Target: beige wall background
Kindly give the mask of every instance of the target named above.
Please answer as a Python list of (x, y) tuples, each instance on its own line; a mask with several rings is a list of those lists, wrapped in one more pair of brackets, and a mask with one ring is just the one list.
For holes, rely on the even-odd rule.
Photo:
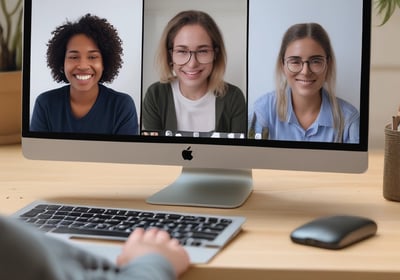
[(392, 115), (396, 114), (400, 103), (400, 56), (399, 52), (400, 48), (400, 12), (398, 9), (390, 20), (383, 26), (378, 26), (381, 21), (381, 17), (376, 15), (376, 10), (374, 10), (372, 20), (371, 49), (371, 65), (370, 88), (370, 114), (369, 119), (370, 123), (369, 128), (369, 145), (370, 149), (384, 149), (384, 126), (391, 122)]

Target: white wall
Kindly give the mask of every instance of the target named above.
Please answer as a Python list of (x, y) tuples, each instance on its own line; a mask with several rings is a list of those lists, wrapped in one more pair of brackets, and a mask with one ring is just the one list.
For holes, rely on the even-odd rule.
[[(4, 28), (3, 32), (4, 32), (3, 36), (5, 39), (6, 35), (6, 15), (4, 14), (2, 9), (0, 9), (0, 25)], [(17, 1), (18, 0), (7, 0), (5, 4), (7, 11), (10, 12), (16, 7)], [(14, 34), (15, 31), (17, 26), (18, 18), (17, 14), (15, 14), (11, 19), (11, 25), (12, 29), (11, 30), (11, 34)]]
[(399, 53), (400, 47), (400, 34), (399, 30), (400, 22), (400, 13), (398, 9), (391, 19), (383, 26), (378, 26), (382, 18), (376, 15), (376, 10), (373, 11), (371, 53), (371, 70), (370, 93), (370, 148), (376, 148), (383, 149), (384, 145), (384, 126), (391, 122), (391, 118), (397, 111), (400, 104), (400, 57)]

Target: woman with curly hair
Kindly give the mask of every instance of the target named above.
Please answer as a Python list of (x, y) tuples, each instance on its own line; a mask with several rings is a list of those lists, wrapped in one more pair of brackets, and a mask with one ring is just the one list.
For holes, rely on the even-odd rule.
[(138, 121), (134, 100), (127, 94), (116, 91), (103, 85), (103, 83), (111, 83), (118, 74), (122, 64), (122, 42), (116, 29), (105, 19), (90, 14), (86, 14), (75, 22), (68, 21), (64, 24), (59, 26), (52, 32), (52, 36), (47, 45), (47, 64), (55, 81), (59, 83), (68, 83), (65, 86), (42, 93), (36, 100), (32, 116), (31, 131), (53, 132), (109, 134), (129, 135), (138, 134)]

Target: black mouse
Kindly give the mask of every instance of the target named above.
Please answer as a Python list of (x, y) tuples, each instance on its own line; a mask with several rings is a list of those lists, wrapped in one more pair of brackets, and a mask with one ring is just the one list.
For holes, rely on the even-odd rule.
[(290, 235), (292, 241), (296, 243), (329, 249), (340, 249), (372, 236), (376, 234), (377, 230), (377, 223), (368, 218), (358, 216), (342, 215), (336, 215), (316, 219), (297, 228)]

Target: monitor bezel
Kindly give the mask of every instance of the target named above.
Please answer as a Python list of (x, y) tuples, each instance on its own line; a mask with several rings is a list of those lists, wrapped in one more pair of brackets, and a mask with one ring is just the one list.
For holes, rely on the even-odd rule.
[[(29, 130), (30, 110), (30, 86), (29, 71), (23, 71), (23, 101), (22, 146), (24, 155), (28, 158), (35, 159), (78, 161), (173, 165), (188, 167), (227, 168), (258, 168), (315, 171), (325, 171), (353, 173), (364, 172), (368, 165), (368, 139), (369, 93), (370, 49), (371, 25), (371, 13), (372, 5), (371, 0), (363, 0), (363, 39), (360, 92), (362, 95), (360, 99), (360, 144), (354, 144), (268, 140), (215, 138), (170, 137), (166, 136), (152, 137), (139, 135), (135, 136), (54, 133), (34, 132)], [(30, 50), (29, 45), (31, 41), (30, 26), (31, 0), (25, 0), (24, 7), (24, 69), (30, 69)], [(185, 160), (182, 156), (182, 152), (190, 147), (194, 156), (192, 160)], [(330, 159), (324, 161), (320, 158)], [(306, 165), (304, 159), (308, 159)]]

